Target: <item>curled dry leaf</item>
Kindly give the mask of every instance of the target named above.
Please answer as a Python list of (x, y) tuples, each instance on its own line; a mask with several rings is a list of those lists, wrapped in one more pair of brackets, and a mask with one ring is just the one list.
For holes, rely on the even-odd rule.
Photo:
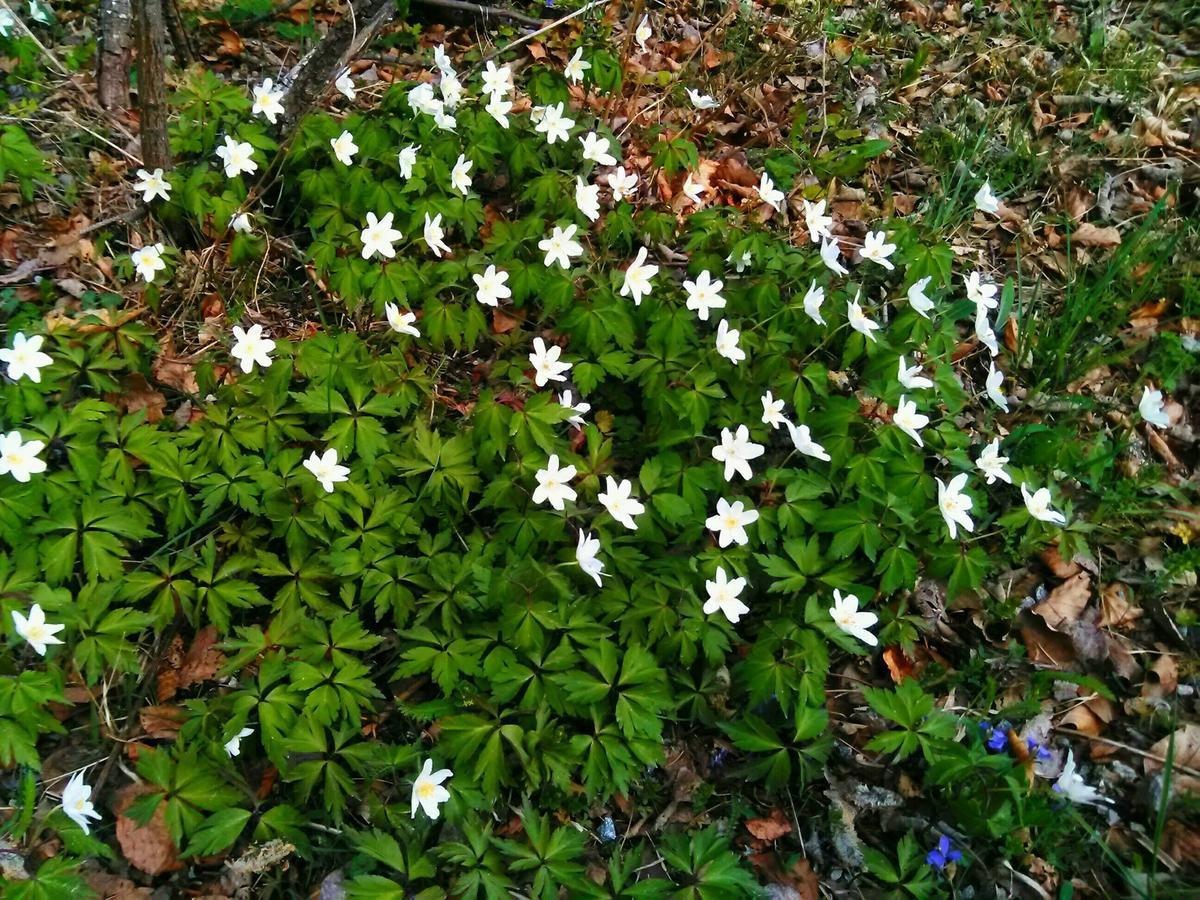
[(1077, 620), (1086, 607), (1091, 594), (1091, 579), (1087, 573), (1080, 572), (1052, 590), (1044, 601), (1033, 608), (1033, 613), (1041, 617), (1052, 630), (1064, 632)]
[(1178, 686), (1178, 667), (1173, 655), (1164, 653), (1158, 659), (1147, 674), (1147, 677), (1142, 686), (1141, 694), (1144, 699), (1160, 699), (1168, 697), (1174, 694)]

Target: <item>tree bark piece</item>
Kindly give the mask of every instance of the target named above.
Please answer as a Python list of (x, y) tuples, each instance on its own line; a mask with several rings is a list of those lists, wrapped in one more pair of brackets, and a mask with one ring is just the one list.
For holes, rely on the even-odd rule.
[(132, 59), (132, 12), (130, 0), (101, 0), (99, 15), (99, 34), (97, 60), (97, 76), (98, 100), (103, 108), (111, 110), (124, 110), (128, 108), (130, 97), (130, 70)]
[(282, 102), (285, 111), (280, 118), (279, 132), (283, 134), (289, 133), (305, 113), (320, 99), (337, 76), (394, 16), (396, 11), (395, 0), (357, 0), (350, 3), (347, 13), (327, 32), (326, 36), (285, 75), (281, 82), (285, 92)]
[(142, 157), (145, 167), (150, 170), (158, 168), (170, 170), (171, 160), (167, 129), (167, 104), (164, 18), (162, 0), (136, 0), (138, 91), (140, 111), (140, 133)]

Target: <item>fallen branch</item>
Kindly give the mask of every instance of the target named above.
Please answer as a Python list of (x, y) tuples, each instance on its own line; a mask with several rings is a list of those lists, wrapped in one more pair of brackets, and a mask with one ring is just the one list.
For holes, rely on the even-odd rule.
[(480, 16), (485, 19), (492, 17), (507, 19), (535, 27), (540, 27), (543, 23), (543, 19), (535, 18), (505, 7), (492, 7), (463, 0), (415, 0), (419, 5), (469, 12)]
[(302, 116), (323, 96), (337, 76), (395, 15), (396, 7), (394, 0), (361, 0), (350, 3), (348, 12), (327, 33), (325, 37), (282, 78), (284, 112), (280, 119), (279, 133), (286, 135), (292, 131)]

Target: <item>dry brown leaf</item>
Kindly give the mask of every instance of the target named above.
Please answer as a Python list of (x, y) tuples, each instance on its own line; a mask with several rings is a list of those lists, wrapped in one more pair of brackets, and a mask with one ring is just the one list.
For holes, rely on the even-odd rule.
[(152, 387), (141, 373), (131, 373), (122, 378), (122, 393), (118, 395), (108, 395), (111, 401), (127, 414), (132, 414), (144, 409), (146, 416), (146, 421), (153, 424), (163, 419), (166, 400), (164, 395)]
[(900, 684), (905, 678), (910, 677), (914, 674), (914, 663), (903, 652), (898, 646), (886, 648), (882, 655), (894, 684)]
[(150, 785), (143, 783), (133, 783), (126, 786), (119, 794), (115, 809), (118, 814), (116, 826), (117, 840), (125, 857), (135, 868), (152, 876), (184, 867), (178, 857), (178, 849), (173, 843), (165, 818), (165, 804), (161, 803), (145, 826), (141, 826), (134, 820), (124, 815), (125, 810), (142, 795), (156, 791)]
[[(1200, 724), (1188, 723), (1174, 733), (1173, 763), (1195, 770), (1200, 769)], [(1156, 758), (1144, 758), (1144, 768), (1147, 773), (1155, 773), (1162, 770), (1167, 754), (1171, 736), (1167, 735), (1157, 742), (1148, 751)], [(1175, 771), (1172, 775), (1172, 781), (1177, 790), (1188, 793), (1200, 794), (1200, 778)]]
[(1088, 223), (1082, 223), (1071, 235), (1072, 243), (1083, 246), (1109, 248), (1117, 246), (1121, 243), (1121, 236), (1117, 228), (1110, 226), (1101, 227)]
[(1077, 562), (1063, 560), (1056, 544), (1046, 548), (1040, 553), (1039, 557), (1054, 577), (1061, 579), (1073, 578), (1083, 570)]
[(1032, 612), (1041, 617), (1052, 630), (1063, 632), (1068, 630), (1072, 624), (1078, 620), (1080, 615), (1086, 607), (1091, 594), (1090, 576), (1082, 571), (1052, 590), (1044, 601), (1033, 607)]
[(792, 826), (780, 809), (774, 809), (768, 818), (751, 819), (746, 821), (746, 828), (756, 839), (767, 841), (774, 841), (792, 832)]
[(85, 879), (89, 887), (105, 900), (148, 900), (154, 893), (153, 888), (137, 886), (133, 881), (107, 872), (93, 871), (86, 874)]
[(159, 355), (152, 362), (151, 373), (155, 380), (184, 394), (195, 395), (199, 392), (194, 363), (175, 357), (173, 338), (169, 336), (161, 342)]
[(1082, 223), (1086, 215), (1095, 204), (1096, 196), (1083, 185), (1075, 184), (1066, 190), (1064, 200), (1065, 212), (1077, 223)]
[(1032, 662), (1058, 669), (1071, 669), (1078, 664), (1073, 644), (1069, 638), (1051, 631), (1039, 620), (1032, 620), (1031, 624), (1021, 628), (1022, 640)]
[(140, 725), (145, 737), (160, 739), (175, 739), (185, 719), (185, 714), (182, 708), (174, 705), (153, 705), (141, 708), (138, 713)]
[(183, 640), (177, 634), (164, 656), (157, 674), (157, 698), (160, 704), (172, 698), (178, 691), (214, 677), (225, 661), (224, 655), (215, 647), (217, 632), (213, 626), (208, 626), (197, 634), (190, 649), (185, 654)]
[(1163, 832), (1163, 848), (1172, 859), (1181, 864), (1195, 864), (1200, 858), (1200, 832), (1181, 823), (1177, 820), (1172, 819), (1167, 822)]
[(224, 29), (219, 33), (220, 43), (216, 51), (219, 56), (236, 57), (241, 55), (244, 50), (244, 43), (240, 35), (236, 32), (230, 29)]
[(1134, 622), (1144, 614), (1142, 608), (1134, 603), (1132, 591), (1127, 585), (1119, 582), (1112, 582), (1102, 587), (1100, 594), (1101, 626), (1127, 630)]
[(1133, 132), (1145, 147), (1177, 146), (1178, 142), (1186, 142), (1188, 138), (1188, 132), (1173, 128), (1167, 120), (1151, 114), (1145, 114), (1134, 126)]
[(498, 308), (493, 310), (492, 319), (492, 329), (494, 334), (504, 334), (510, 332), (519, 325), (520, 321), (518, 318), (509, 315), (502, 310)]

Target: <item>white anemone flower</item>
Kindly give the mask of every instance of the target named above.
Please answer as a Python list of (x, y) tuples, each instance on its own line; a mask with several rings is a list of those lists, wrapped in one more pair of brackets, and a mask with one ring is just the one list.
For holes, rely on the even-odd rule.
[(508, 275), (506, 271), (497, 269), (496, 265), (489, 265), (482, 275), (476, 273), (472, 276), (477, 288), (476, 298), (479, 303), (497, 308), (499, 300), (511, 298), (511, 290), (507, 285)]
[(1027, 509), (1031, 516), (1037, 520), (1065, 527), (1066, 521), (1064, 515), (1051, 507), (1052, 499), (1050, 490), (1045, 487), (1040, 488), (1031, 494), (1023, 481), (1019, 487)]
[(580, 141), (582, 145), (582, 159), (595, 162), (602, 166), (615, 166), (618, 160), (610, 151), (610, 143), (608, 139), (599, 135), (594, 130), (580, 137)]
[(226, 177), (232, 178), (244, 173), (250, 174), (258, 170), (258, 164), (253, 158), (253, 146), (247, 142), (238, 142), (227, 134), (224, 138), (224, 144), (216, 149), (216, 155), (222, 160)]
[(893, 423), (912, 439), (918, 446), (923, 447), (923, 441), (919, 433), (930, 421), (929, 417), (917, 411), (915, 402), (907, 400), (902, 394), (898, 407), (893, 414)]
[(724, 309), (726, 305), (726, 300), (720, 293), (723, 287), (723, 282), (717, 279), (713, 279), (708, 271), (704, 270), (694, 280), (684, 280), (683, 285), (684, 289), (687, 294), (686, 308), (695, 311), (701, 321), (708, 321), (710, 311), (716, 309)]
[(764, 446), (750, 441), (749, 428), (741, 424), (734, 433), (727, 427), (722, 428), (720, 438), (722, 442), (712, 449), (712, 457), (724, 465), (724, 477), (727, 482), (733, 481), (734, 475), (739, 475), (744, 479), (749, 480), (754, 477), (749, 461), (762, 456), (765, 451)]
[(385, 314), (390, 328), (396, 333), (419, 337), (421, 332), (415, 327), (416, 315), (413, 311), (402, 312), (395, 303), (385, 302)]
[(41, 369), (52, 364), (52, 358), (41, 350), (45, 337), (41, 335), (26, 336), (22, 331), (13, 334), (12, 348), (0, 348), (0, 362), (5, 363), (7, 376), (15, 382), (26, 376), (34, 383), (41, 383)]
[(746, 353), (739, 346), (740, 331), (729, 326), (728, 320), (722, 318), (719, 323), (715, 343), (718, 354), (729, 360), (735, 365), (746, 358)]
[(158, 197), (165, 201), (169, 201), (170, 197), (171, 185), (165, 178), (163, 169), (159, 167), (152, 172), (140, 167), (137, 171), (138, 180), (134, 185), (134, 189), (143, 193), (143, 202), (148, 204)]
[(899, 358), (897, 378), (901, 385), (908, 390), (927, 389), (934, 387), (934, 381), (920, 374), (921, 368), (920, 364), (909, 367), (905, 365), (905, 359), (902, 354)]
[(763, 172), (757, 190), (763, 202), (770, 206), (778, 212), (780, 209), (780, 204), (785, 200), (785, 193), (777, 189), (769, 174)]
[(943, 483), (940, 478), (936, 479), (938, 486), (938, 507), (943, 517), (952, 540), (957, 538), (958, 526), (969, 533), (974, 532), (974, 524), (969, 514), (973, 506), (972, 498), (963, 492), (968, 478), (968, 473), (960, 473), (952, 478), (948, 483)]
[(999, 454), (1001, 439), (998, 437), (984, 447), (976, 461), (976, 466), (986, 478), (986, 484), (991, 485), (998, 479), (1012, 485), (1012, 478), (1004, 467), (1010, 458)]
[(878, 618), (874, 613), (859, 611), (859, 599), (853, 594), (842, 595), (839, 590), (834, 589), (834, 603), (829, 612), (832, 619), (839, 629), (868, 645), (876, 646), (879, 640), (868, 630), (878, 622)]
[(338, 465), (338, 454), (335, 448), (329, 448), (320, 456), (314, 451), (303, 461), (303, 465), (313, 476), (327, 493), (333, 493), (335, 484), (347, 481), (351, 470), (343, 465)]
[(31, 606), (28, 617), (15, 610), (11, 613), (17, 635), (26, 641), (39, 656), (45, 656), (48, 645), (60, 645), (64, 642), (56, 636), (65, 629), (65, 625), (48, 623), (41, 605), (36, 603)]
[(352, 165), (354, 156), (360, 148), (354, 142), (353, 137), (349, 131), (344, 130), (338, 137), (330, 140), (330, 144), (333, 150), (335, 157), (343, 164), (347, 166)]
[(535, 385), (542, 388), (551, 381), (562, 382), (566, 380), (566, 374), (573, 365), (560, 360), (562, 349), (557, 345), (547, 346), (543, 338), (538, 337), (533, 340), (533, 350), (528, 356), (535, 373)]
[(832, 217), (825, 214), (827, 201), (823, 199), (811, 204), (807, 199), (802, 199), (806, 227), (811, 243), (819, 243), (824, 239), (831, 239), (833, 235), (831, 229), (833, 222)]
[(445, 232), (441, 224), (443, 215), (439, 213), (431, 219), (426, 212), (423, 230), (423, 237), (430, 250), (439, 258), (445, 253), (448, 254), (452, 252), (450, 247), (444, 242)]
[(989, 369), (985, 383), (985, 391), (988, 397), (1004, 412), (1008, 412), (1008, 402), (1002, 390), (1004, 379), (1004, 373), (996, 368), (994, 362), (989, 362)]
[(583, 251), (582, 245), (573, 239), (579, 227), (574, 224), (569, 224), (565, 228), (555, 225), (550, 236), (539, 241), (538, 248), (545, 253), (544, 264), (547, 268), (556, 263), (563, 269), (571, 269), (571, 259), (582, 255)]
[(378, 218), (374, 212), (367, 212), (367, 224), (360, 234), (360, 239), (363, 245), (361, 255), (363, 259), (369, 259), (377, 253), (386, 258), (394, 258), (395, 254), (394, 243), (402, 239), (403, 235), (391, 226), (395, 215), (391, 212), (386, 213), (382, 218)]
[(746, 509), (743, 501), (738, 500), (731, 503), (723, 498), (717, 500), (715, 515), (709, 517), (705, 523), (707, 529), (717, 533), (718, 544), (721, 549), (728, 547), (731, 543), (741, 546), (747, 545), (749, 539), (744, 527), (757, 521), (759, 517), (758, 510)]
[(818, 285), (813, 278), (803, 300), (804, 311), (815, 323), (825, 326), (826, 322), (821, 313), (821, 308), (825, 299), (825, 293), (823, 287)]
[(826, 267), (836, 274), (843, 275), (848, 274), (848, 270), (840, 261), (840, 248), (837, 242), (831, 239), (827, 241), (823, 241), (820, 248), (820, 254), (822, 261)]
[(702, 607), (704, 614), (709, 615), (719, 611), (733, 624), (737, 624), (741, 616), (749, 612), (749, 607), (739, 598), (746, 585), (746, 579), (741, 577), (729, 579), (724, 568), (718, 565), (714, 580), (705, 582), (708, 598)]
[(130, 258), (137, 272), (147, 284), (153, 282), (158, 271), (166, 270), (166, 263), (163, 257), (165, 246), (160, 242), (155, 244), (146, 246), (132, 252)]
[(451, 187), (465, 196), (469, 193), (472, 185), (472, 178), (469, 174), (474, 162), (466, 158), (464, 154), (460, 154), (451, 172)]
[(453, 776), (453, 772), (448, 769), (433, 771), (433, 759), (426, 759), (420, 773), (414, 782), (411, 799), (411, 818), (416, 818), (418, 808), (422, 809), (429, 818), (435, 820), (439, 818), (440, 806), (450, 799), (450, 793), (444, 785), (445, 781)]
[(638, 178), (635, 172), (626, 173), (624, 166), (619, 166), (616, 170), (608, 175), (608, 182), (611, 189), (613, 199), (615, 203), (627, 198), (632, 198), (636, 192), (638, 183)]
[(234, 342), (229, 354), (237, 360), (243, 372), (247, 374), (251, 373), (256, 365), (268, 369), (272, 363), (271, 355), (277, 342), (265, 336), (262, 325), (254, 324), (248, 329), (243, 329), (239, 326), (233, 326), (232, 330)]
[(887, 243), (887, 235), (882, 231), (874, 231), (866, 234), (860, 254), (863, 259), (872, 261), (892, 271), (895, 267), (889, 258), (897, 248), (896, 244)]
[(552, 145), (560, 140), (565, 141), (569, 140), (570, 130), (575, 125), (575, 121), (565, 116), (564, 111), (565, 104), (560, 102), (546, 107), (540, 120), (535, 127), (535, 131), (544, 135), (548, 144)]
[(763, 409), (762, 422), (770, 426), (773, 430), (778, 429), (781, 425), (785, 425), (789, 422), (784, 414), (785, 402), (783, 398), (774, 398), (772, 392), (768, 390), (760, 398)]
[(568, 61), (564, 68), (564, 76), (573, 83), (578, 83), (582, 81), (584, 77), (584, 73), (592, 67), (590, 62), (583, 59), (583, 47), (578, 47), (572, 56)]
[(582, 399), (575, 403), (574, 396), (572, 390), (564, 390), (559, 396), (559, 403), (562, 408), (572, 411), (573, 415), (569, 416), (567, 420), (568, 423), (576, 426), (581, 427), (585, 424), (584, 415), (591, 411), (591, 405)]
[(567, 500), (575, 500), (576, 493), (569, 483), (576, 474), (576, 468), (572, 465), (560, 468), (558, 455), (554, 454), (549, 457), (546, 467), (537, 471), (535, 476), (538, 484), (533, 493), (532, 500), (535, 504), (549, 503), (555, 510), (563, 511)]
[(610, 476), (606, 476), (606, 491), (599, 494), (598, 499), (609, 513), (612, 518), (627, 528), (633, 530), (637, 530), (637, 525), (634, 517), (641, 514), (645, 511), (645, 506), (638, 500), (632, 496), (633, 486), (632, 481), (627, 479), (619, 481)]
[(925, 292), (932, 279), (932, 276), (926, 276), (913, 283), (907, 290), (907, 297), (910, 307), (924, 318), (929, 319), (929, 314), (933, 309), (935, 305)]
[(1170, 419), (1165, 410), (1164, 405), (1163, 393), (1147, 385), (1145, 385), (1138, 407), (1140, 415), (1147, 424), (1155, 427), (1164, 429), (1170, 427)]
[(603, 562), (598, 558), (598, 553), (601, 548), (600, 540), (585, 531), (580, 531), (576, 552), (576, 560), (581, 569), (596, 582), (597, 586), (602, 586), (602, 576), (605, 575)]
[(797, 451), (804, 455), (828, 462), (831, 458), (823, 446), (812, 439), (809, 427), (803, 424), (797, 425), (787, 421), (789, 434)]
[(62, 807), (66, 815), (82, 829), (86, 835), (90, 833), (89, 819), (99, 820), (102, 816), (95, 809), (91, 801), (92, 789), (83, 779), (83, 774), (77, 772), (69, 780), (62, 793)]
[(973, 199), (976, 209), (987, 214), (998, 214), (1000, 207), (1000, 200), (994, 193), (991, 188), (989, 182), (985, 181), (975, 194)]
[(619, 292), (620, 296), (631, 296), (636, 306), (640, 306), (642, 299), (652, 293), (653, 287), (650, 280), (657, 274), (659, 266), (646, 263), (648, 251), (644, 246), (639, 249), (635, 258), (626, 269)]
[(283, 92), (275, 87), (273, 79), (267, 77), (260, 85), (252, 90), (252, 114), (265, 117), (270, 124), (276, 124), (278, 116), (285, 112), (282, 102)]

